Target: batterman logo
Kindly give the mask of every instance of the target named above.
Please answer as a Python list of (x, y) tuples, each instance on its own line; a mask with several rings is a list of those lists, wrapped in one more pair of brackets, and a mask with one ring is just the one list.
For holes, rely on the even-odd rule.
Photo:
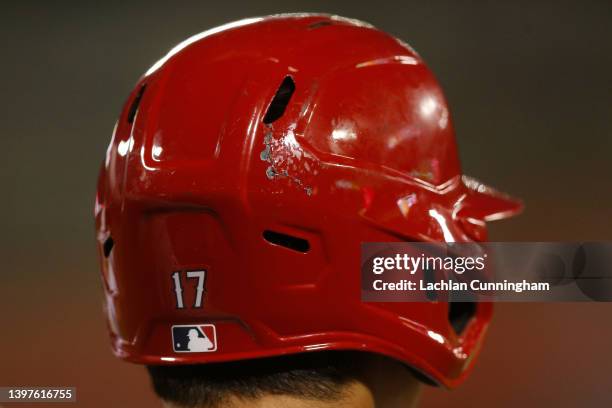
[(176, 325), (172, 326), (172, 330), (173, 348), (175, 352), (195, 353), (198, 352), (213, 352), (217, 350), (217, 340), (215, 326), (212, 324), (201, 324), (199, 325)]

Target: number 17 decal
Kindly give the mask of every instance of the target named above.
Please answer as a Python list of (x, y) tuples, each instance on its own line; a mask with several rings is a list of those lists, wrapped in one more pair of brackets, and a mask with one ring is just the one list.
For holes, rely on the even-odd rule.
[[(192, 308), (202, 308), (202, 300), (204, 291), (204, 287), (206, 272), (205, 270), (200, 270), (198, 271), (186, 271), (185, 274), (187, 279), (197, 279), (195, 298)], [(183, 298), (183, 290), (181, 282), (181, 272), (175, 272), (172, 274), (172, 278), (174, 286), (174, 290), (176, 297), (176, 306), (179, 310), (185, 308)]]

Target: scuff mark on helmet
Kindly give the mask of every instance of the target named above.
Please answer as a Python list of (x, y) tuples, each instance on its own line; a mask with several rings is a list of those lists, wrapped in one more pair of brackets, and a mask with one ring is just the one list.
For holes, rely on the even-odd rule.
[(314, 166), (314, 158), (304, 150), (295, 138), (294, 127), (290, 127), (281, 137), (275, 138), (273, 125), (269, 123), (266, 127), (266, 133), (263, 140), (264, 148), (260, 153), (260, 159), (270, 164), (266, 170), (266, 175), (268, 179), (272, 180), (276, 178), (287, 178), (302, 189), (309, 196), (313, 195), (314, 188), (306, 184), (295, 174), (302, 172), (311, 173)]

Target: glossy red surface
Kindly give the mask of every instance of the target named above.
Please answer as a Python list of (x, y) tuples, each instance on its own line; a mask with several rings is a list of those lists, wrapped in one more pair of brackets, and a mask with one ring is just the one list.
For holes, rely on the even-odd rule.
[[(134, 89), (118, 121), (100, 174), (95, 214), (109, 328), (115, 354), (132, 362), (158, 364), (205, 363), (329, 349), (353, 349), (380, 353), (405, 362), (452, 388), (465, 378), (478, 351), (491, 316), (491, 304), (481, 304), (467, 329), (459, 336), (450, 328), (447, 303), (361, 303), (360, 298), (360, 243), (378, 241), (465, 241), (486, 239), (485, 221), (510, 215), (520, 210), (520, 203), (461, 175), (450, 114), (440, 87), (419, 56), (399, 40), (357, 21), (321, 15), (295, 15), (246, 20), (210, 30), (186, 40), (151, 68)], [(215, 323), (219, 348), (213, 353), (175, 353), (172, 348), (171, 325)], [(177, 309), (171, 276), (174, 271), (207, 270), (204, 307)], [(262, 121), (280, 83), (289, 75), (296, 87), (283, 115), (269, 125)], [(261, 236), (268, 229), (308, 240), (311, 248), (305, 254), (268, 242)], [(131, 122), (130, 110), (143, 86), (143, 93)], [(106, 258), (103, 247), (110, 236), (115, 244)], [(185, 304), (193, 303), (192, 291), (185, 290)]]

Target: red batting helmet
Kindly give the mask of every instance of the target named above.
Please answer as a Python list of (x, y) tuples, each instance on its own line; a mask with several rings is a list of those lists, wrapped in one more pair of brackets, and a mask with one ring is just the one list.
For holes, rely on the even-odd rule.
[(415, 368), (436, 382), (452, 387), (462, 381), (481, 344), (491, 313), (491, 304), (415, 303), (363, 303), (360, 299), (360, 243), (388, 241), (478, 241), (486, 239), (485, 221), (512, 215), (520, 209), (520, 203), (461, 175), (451, 118), (442, 91), (421, 58), (407, 44), (360, 21), (326, 15), (300, 14), (247, 19), (205, 31), (176, 46), (140, 79), (118, 119), (99, 179), (95, 213), (108, 323), (115, 355), (130, 361), (148, 364), (187, 364), (228, 361), (322, 350), (359, 350), (387, 355)]

